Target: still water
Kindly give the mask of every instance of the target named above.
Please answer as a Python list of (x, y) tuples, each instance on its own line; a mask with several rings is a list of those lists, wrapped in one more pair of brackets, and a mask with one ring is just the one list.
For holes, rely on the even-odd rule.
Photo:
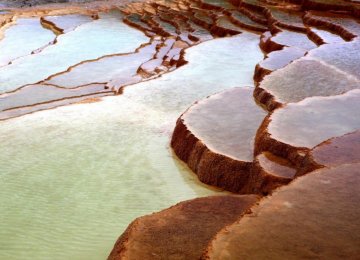
[(234, 37), (212, 40), (198, 45), (187, 50), (186, 55), (189, 64), (159, 78), (128, 87), (123, 95), (103, 98), (100, 102), (85, 104), (77, 104), (40, 112), (9, 120), (0, 123), (0, 259), (105, 259), (117, 238), (134, 218), (168, 207), (182, 200), (222, 193), (200, 183), (195, 176), (180, 162), (174, 157), (169, 147), (169, 142), (176, 120), (185, 109), (197, 100), (230, 87), (252, 85), (253, 68), (264, 57), (258, 46), (260, 36), (246, 33)]

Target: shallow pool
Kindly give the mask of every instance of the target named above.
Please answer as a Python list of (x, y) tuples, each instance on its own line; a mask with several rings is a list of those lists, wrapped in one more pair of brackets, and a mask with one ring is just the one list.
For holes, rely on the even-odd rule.
[(103, 259), (109, 254), (116, 239), (134, 218), (168, 207), (180, 201), (197, 197), (221, 193), (200, 183), (188, 169), (174, 157), (169, 147), (169, 140), (177, 119), (183, 111), (195, 101), (209, 95), (234, 86), (253, 85), (253, 71), (256, 64), (262, 59), (263, 55), (258, 46), (259, 36), (246, 33), (237, 36), (209, 41), (188, 49), (185, 57), (190, 63), (160, 78), (127, 87), (123, 95), (103, 98), (101, 102), (86, 104), (77, 104), (40, 112), (0, 122), (0, 259)]

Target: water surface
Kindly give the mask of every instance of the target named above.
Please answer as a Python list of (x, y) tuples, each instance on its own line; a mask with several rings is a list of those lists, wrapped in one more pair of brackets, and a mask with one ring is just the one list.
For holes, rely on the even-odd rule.
[(121, 16), (119, 12), (113, 12), (100, 15), (100, 19), (90, 22), (78, 27), (74, 30), (65, 34), (59, 36), (56, 44), (48, 47), (38, 54), (28, 56), (18, 59), (11, 65), (0, 68), (0, 93), (14, 90), (24, 85), (36, 83), (52, 75), (66, 70), (70, 67), (83, 61), (99, 58), (103, 56), (112, 54), (133, 52), (140, 44), (148, 42), (149, 39), (142, 32), (133, 29), (121, 22)]
[(43, 28), (40, 22), (40, 18), (18, 18), (13, 25), (9, 26), (5, 31), (3, 37), (0, 42), (0, 66), (6, 65), (13, 60), (22, 56), (29, 55), (34, 51), (43, 47), (51, 43), (55, 40), (56, 35), (51, 31)]
[(0, 123), (0, 259), (104, 259), (110, 251), (117, 238), (134, 218), (168, 207), (182, 200), (213, 194), (217, 192), (199, 183), (194, 175), (181, 163), (174, 158), (169, 146), (170, 137), (176, 121), (182, 112), (196, 100), (234, 86), (252, 85), (253, 67), (264, 57), (258, 46), (259, 36), (246, 33), (237, 36), (205, 42), (187, 50), (186, 58), (190, 63), (157, 79), (128, 87), (123, 95), (104, 98), (101, 102), (86, 104), (78, 104), (32, 114)]

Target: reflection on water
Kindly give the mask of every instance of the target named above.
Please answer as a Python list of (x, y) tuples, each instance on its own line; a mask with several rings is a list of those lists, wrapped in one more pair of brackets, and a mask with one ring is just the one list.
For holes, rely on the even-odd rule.
[(173, 158), (169, 145), (170, 136), (177, 118), (191, 103), (206, 96), (230, 87), (246, 85), (252, 85), (253, 67), (264, 57), (258, 47), (258, 36), (245, 33), (232, 38), (219, 39), (203, 43), (188, 50), (185, 58), (191, 62), (173, 72), (154, 80), (128, 87), (123, 95), (104, 98), (102, 102), (72, 105), (1, 122), (0, 127), (0, 242), (0, 259), (104, 259), (111, 249), (116, 239), (130, 222), (136, 217), (162, 209), (182, 200), (214, 194), (214, 190), (199, 183), (195, 176)]

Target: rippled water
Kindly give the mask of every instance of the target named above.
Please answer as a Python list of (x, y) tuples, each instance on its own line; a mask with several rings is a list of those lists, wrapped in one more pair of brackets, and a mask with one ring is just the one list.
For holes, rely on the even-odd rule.
[(78, 104), (41, 112), (6, 121), (0, 122), (0, 259), (104, 259), (110, 251), (116, 239), (134, 218), (162, 209), (183, 200), (213, 194), (217, 192), (199, 183), (194, 175), (181, 163), (174, 158), (169, 147), (169, 140), (177, 118), (184, 110), (196, 100), (230, 87), (248, 85), (252, 85), (253, 68), (264, 57), (258, 47), (259, 37), (255, 35), (245, 33), (235, 37), (214, 40), (203, 43), (188, 50), (186, 58), (190, 63), (157, 79), (128, 87), (123, 95), (104, 98), (101, 102), (86, 104)]

